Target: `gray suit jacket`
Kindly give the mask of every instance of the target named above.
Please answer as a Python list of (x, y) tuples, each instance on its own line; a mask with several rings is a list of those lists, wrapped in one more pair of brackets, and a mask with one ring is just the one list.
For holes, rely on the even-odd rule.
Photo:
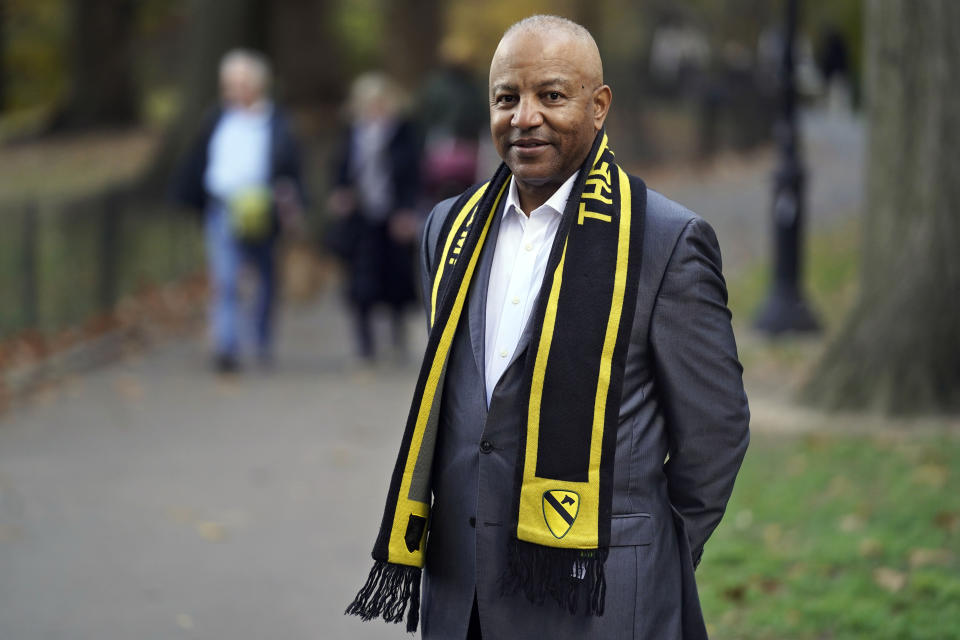
[[(475, 593), (485, 640), (545, 638), (670, 640), (707, 638), (693, 575), (705, 543), (722, 516), (747, 446), (749, 414), (732, 330), (718, 244), (712, 228), (695, 214), (649, 189), (639, 291), (622, 392), (614, 469), (612, 545), (606, 565), (607, 592), (605, 613), (602, 617), (571, 616), (551, 600), (537, 607), (518, 594), (502, 597), (498, 581), (505, 568), (521, 421), (526, 414), (518, 397), (531, 327), (525, 328), (511, 363), (494, 390), (488, 411), (485, 399), (484, 352), (486, 293), (501, 215), (496, 215), (469, 294), (467, 318), (457, 329), (447, 371), (432, 480), (434, 499), (426, 553), (422, 605), (423, 638), (465, 639)], [(422, 240), (421, 271), (427, 301), (440, 229), (455, 200), (438, 203), (428, 218)]]

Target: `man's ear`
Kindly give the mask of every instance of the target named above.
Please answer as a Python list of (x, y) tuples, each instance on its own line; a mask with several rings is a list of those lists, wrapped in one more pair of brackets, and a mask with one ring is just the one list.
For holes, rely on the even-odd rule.
[(593, 94), (593, 113), (595, 129), (599, 131), (602, 128), (612, 102), (612, 91), (610, 87), (604, 84), (596, 89)]
[(610, 103), (613, 102), (613, 92), (608, 85), (600, 85), (593, 93), (593, 126), (598, 131), (603, 128), (603, 122), (607, 119), (607, 115), (610, 111)]

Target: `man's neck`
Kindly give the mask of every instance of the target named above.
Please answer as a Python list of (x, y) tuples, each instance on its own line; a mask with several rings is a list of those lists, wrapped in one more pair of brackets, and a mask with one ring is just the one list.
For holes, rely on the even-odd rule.
[(239, 102), (227, 102), (225, 107), (229, 110), (232, 110), (239, 113), (252, 114), (261, 114), (266, 112), (270, 105), (269, 101), (265, 98), (260, 98), (250, 102), (243, 103)]
[(563, 213), (579, 171), (570, 176), (545, 199), (540, 199), (540, 204), (533, 206), (525, 207), (521, 200), (518, 181), (515, 176), (511, 180), (507, 196), (507, 200), (510, 206), (527, 217), (538, 211), (548, 207), (559, 214)]
[(520, 181), (515, 178), (517, 187), (517, 193), (521, 210), (527, 217), (535, 210), (544, 204), (562, 185), (567, 180), (565, 179), (556, 184), (552, 182), (539, 185), (531, 185)]

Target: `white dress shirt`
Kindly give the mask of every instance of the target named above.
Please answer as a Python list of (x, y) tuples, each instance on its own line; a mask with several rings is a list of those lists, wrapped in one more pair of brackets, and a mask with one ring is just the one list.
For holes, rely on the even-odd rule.
[(228, 201), (242, 189), (268, 185), (270, 176), (270, 121), (272, 114), (272, 105), (264, 104), (254, 109), (229, 108), (225, 110), (217, 123), (208, 145), (208, 161), (203, 182), (207, 192), (221, 200)]
[(489, 278), (486, 306), (485, 365), (486, 398), (488, 406), (495, 386), (511, 361), (520, 337), (541, 288), (550, 251), (567, 201), (579, 172), (576, 172), (542, 205), (526, 216), (521, 209), (515, 181), (511, 178)]

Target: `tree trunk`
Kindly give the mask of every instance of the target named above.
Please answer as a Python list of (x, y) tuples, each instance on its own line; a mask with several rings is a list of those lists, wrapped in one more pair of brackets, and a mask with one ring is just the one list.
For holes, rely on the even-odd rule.
[(383, 57), (385, 69), (407, 89), (416, 90), (427, 71), (437, 67), (437, 47), (442, 33), (444, 21), (443, 4), (440, 0), (397, 0), (387, 3), (385, 26)]
[(338, 35), (333, 27), (335, 3), (330, 0), (288, 0), (273, 5), (270, 22), (269, 47), (276, 72), (276, 95), (283, 103), (290, 106), (336, 104), (342, 99), (345, 82), (342, 49)]
[(7, 23), (7, 9), (5, 0), (0, 0), (0, 114), (8, 107), (7, 63), (6, 65), (7, 55), (6, 33)]
[(960, 410), (960, 186), (960, 83), (960, 45), (954, 32), (960, 21), (960, 4), (953, 0), (871, 0), (867, 6), (865, 30), (867, 35), (866, 84), (870, 132), (868, 149), (867, 198), (864, 220), (861, 293), (857, 305), (804, 389), (803, 397), (820, 406), (839, 409), (872, 409), (894, 414)]
[(584, 27), (589, 31), (594, 38), (602, 52), (605, 48), (603, 28), (603, 18), (606, 12), (605, 2), (602, 0), (573, 0), (571, 8), (571, 13), (570, 18)]
[(65, 104), (54, 118), (52, 129), (57, 130), (129, 125), (136, 122), (139, 114), (138, 95), (134, 72), (135, 52), (134, 48), (135, 4), (132, 0), (85, 0), (70, 3), (70, 22), (72, 34), (70, 88)]

